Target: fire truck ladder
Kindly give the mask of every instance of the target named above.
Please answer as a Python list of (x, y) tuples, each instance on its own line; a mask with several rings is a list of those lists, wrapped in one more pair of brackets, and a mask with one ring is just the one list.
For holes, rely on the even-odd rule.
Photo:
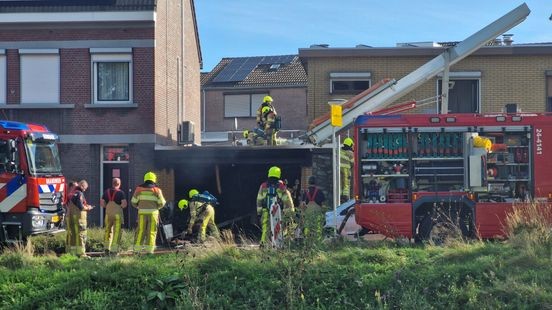
[[(524, 3), (519, 6), (455, 46), (447, 49), (441, 54), (399, 80), (384, 80), (373, 87), (348, 100), (343, 106), (342, 123), (344, 128), (350, 126), (356, 117), (366, 112), (378, 110), (385, 107), (435, 76), (461, 60), (474, 52), (491, 40), (522, 22), (530, 13), (528, 6)], [(323, 116), (313, 121), (307, 134), (311, 143), (321, 145), (332, 135), (332, 128), (329, 117)]]
[(367, 115), (388, 115), (395, 114), (407, 111), (424, 106), (432, 104), (437, 104), (439, 99), (443, 96), (440, 95), (435, 96), (419, 100), (413, 100), (405, 102), (392, 106), (375, 111), (364, 113)]

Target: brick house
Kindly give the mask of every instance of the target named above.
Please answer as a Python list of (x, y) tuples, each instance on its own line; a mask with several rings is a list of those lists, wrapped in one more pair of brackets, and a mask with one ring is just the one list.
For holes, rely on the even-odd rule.
[[(524, 112), (537, 112), (552, 111), (552, 43), (536, 44), (512, 44), (511, 35), (504, 35), (504, 40), (499, 39), (475, 52), (450, 68), (449, 112), (454, 113), (500, 112), (509, 104), (516, 104)], [(360, 45), (354, 48), (332, 48), (325, 45), (315, 45), (308, 48), (299, 49), (299, 55), (307, 70), (308, 80), (308, 115), (310, 120), (329, 111), (327, 102), (332, 99), (342, 98), (347, 99), (385, 78), (394, 78), (398, 80), (441, 53), (454, 42), (442, 43), (423, 43), (400, 44), (396, 47), (388, 48), (374, 48)], [(419, 100), (436, 96), (440, 91), (442, 76), (438, 75), (403, 97), (396, 103), (414, 99)], [(413, 112), (436, 113), (439, 109), (439, 102), (419, 108)]]
[(305, 130), (307, 126), (307, 114), (306, 99), (307, 79), (305, 71), (296, 55), (283, 55), (279, 56), (223, 58), (211, 72), (202, 74), (201, 80), (202, 98), (202, 116), (203, 120), (201, 129), (204, 143), (214, 142), (223, 143), (232, 139), (231, 132), (237, 129), (237, 138), (244, 129), (252, 129), (257, 126), (255, 120), (257, 109), (260, 105), (264, 96), (269, 95), (273, 98), (275, 107), (282, 120), (282, 129), (279, 136), (289, 137)]
[[(155, 165), (156, 149), (177, 145), (179, 125), (187, 120), (200, 125), (200, 84), (201, 54), (193, 1), (117, 0), (61, 0), (57, 1), (9, 1), (0, 3), (0, 81), (0, 108), (5, 119), (44, 124), (60, 136), (60, 153), (64, 175), (69, 179), (87, 179), (90, 186), (86, 195), (91, 204), (97, 205), (103, 189), (109, 187), (112, 176), (123, 179), (123, 189), (128, 192), (141, 183), (144, 173), (151, 169), (156, 171), (167, 200), (174, 200), (174, 170)], [(90, 223), (102, 223), (100, 212), (97, 207), (89, 216)], [(134, 215), (129, 207), (127, 223), (133, 223)], [(196, 136), (190, 143), (200, 144), (200, 137)]]

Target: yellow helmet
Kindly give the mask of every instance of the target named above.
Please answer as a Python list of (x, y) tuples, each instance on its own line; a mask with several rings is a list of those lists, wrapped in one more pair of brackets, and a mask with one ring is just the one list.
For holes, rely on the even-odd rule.
[(244, 130), (243, 133), (243, 137), (246, 138), (247, 138), (249, 134), (249, 130)]
[(349, 137), (348, 136), (345, 140), (344, 138), (343, 145), (350, 147), (352, 147), (354, 144), (353, 139)]
[(266, 106), (264, 107), (263, 107), (261, 111), (262, 111), (262, 115), (263, 114), (267, 113), (271, 110), (270, 107)]
[(269, 102), (269, 103), (273, 102), (273, 101), (272, 97), (267, 95), (267, 97), (266, 95), (263, 99), (263, 103)]
[(275, 166), (274, 166), (270, 168), (268, 172), (268, 177), (274, 177), (279, 179), (281, 176), (281, 169), (279, 167)]
[(183, 199), (178, 202), (178, 207), (181, 211), (182, 210), (188, 207), (188, 200), (184, 199)]
[(151, 181), (155, 183), (157, 182), (157, 178), (156, 174), (150, 171), (151, 172), (147, 172), (144, 176), (144, 182), (149, 181)]
[(189, 192), (189, 198), (193, 198), (192, 197), (199, 194), (199, 191), (196, 189), (191, 189)]

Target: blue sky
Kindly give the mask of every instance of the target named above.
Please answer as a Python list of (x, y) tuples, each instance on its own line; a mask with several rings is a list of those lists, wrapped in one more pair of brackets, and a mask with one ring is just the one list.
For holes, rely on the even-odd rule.
[[(454, 1), (432, 0), (234, 0), (196, 0), (195, 5), (203, 59), (203, 72), (208, 72), (224, 57), (262, 56), (273, 55), (297, 54), (299, 48), (306, 48), (313, 44), (328, 44), (332, 47), (353, 47), (360, 43), (376, 47), (393, 47), (399, 42), (439, 41), (460, 41), (502, 16), (524, 2), (523, 1), (503, 0), (470, 0)], [(552, 42), (552, 23), (549, 19), (552, 13), (552, 0), (526, 0), (531, 12), (526, 20), (507, 32), (513, 34), (514, 44), (521, 43)]]

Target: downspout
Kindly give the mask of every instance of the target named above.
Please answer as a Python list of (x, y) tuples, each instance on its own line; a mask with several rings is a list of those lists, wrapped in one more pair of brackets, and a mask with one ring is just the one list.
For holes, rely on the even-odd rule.
[(202, 117), (202, 122), (203, 132), (206, 132), (206, 115), (205, 117), (206, 111), (206, 92), (204, 88), (202, 91), (203, 92), (202, 105), (203, 114)]

